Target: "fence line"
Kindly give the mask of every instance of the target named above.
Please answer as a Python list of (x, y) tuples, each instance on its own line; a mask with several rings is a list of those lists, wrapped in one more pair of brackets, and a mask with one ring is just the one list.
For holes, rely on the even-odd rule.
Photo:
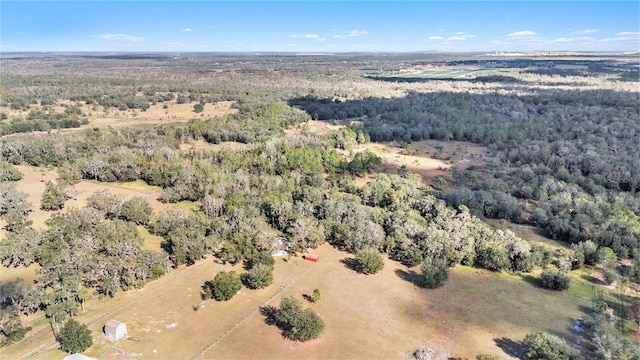
[(284, 291), (284, 290), (298, 282), (299, 280), (312, 270), (315, 267), (310, 267), (309, 269), (300, 275), (289, 283), (283, 286), (260, 306), (255, 310), (236, 323), (223, 334), (219, 336), (201, 350), (193, 355), (190, 359), (195, 360), (197, 359), (216, 345), (232, 332), (240, 326), (259, 311), (263, 307), (267, 305), (278, 295)]

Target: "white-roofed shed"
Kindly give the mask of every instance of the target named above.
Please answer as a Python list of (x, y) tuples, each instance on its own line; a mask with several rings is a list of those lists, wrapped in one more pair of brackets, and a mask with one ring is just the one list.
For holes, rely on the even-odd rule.
[(127, 328), (125, 323), (114, 320), (109, 320), (106, 324), (104, 328), (105, 335), (109, 340), (116, 341), (128, 337)]

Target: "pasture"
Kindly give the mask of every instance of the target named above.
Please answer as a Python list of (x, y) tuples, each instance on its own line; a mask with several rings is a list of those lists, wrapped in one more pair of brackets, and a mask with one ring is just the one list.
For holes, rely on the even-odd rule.
[[(353, 257), (326, 244), (312, 252), (321, 256), (319, 263), (311, 263), (294, 256), (287, 262), (281, 258), (276, 263), (274, 284), (263, 290), (243, 289), (229, 302), (204, 301), (200, 300), (200, 287), (220, 270), (242, 271), (241, 267), (222, 266), (209, 258), (189, 268), (183, 267), (141, 289), (119, 294), (113, 299), (92, 299), (87, 304), (87, 310), (78, 320), (90, 324), (95, 344), (85, 353), (103, 359), (142, 358), (146, 359), (191, 358), (199, 353), (201, 359), (225, 358), (270, 359), (300, 358), (323, 359), (327, 358), (380, 359), (402, 358), (403, 353), (427, 346), (457, 356), (472, 358), (479, 354), (493, 354), (501, 358), (509, 358), (500, 346), (511, 341), (521, 341), (525, 334), (534, 331), (546, 331), (567, 337), (571, 342), (576, 335), (569, 329), (576, 318), (583, 316), (582, 310), (590, 307), (590, 302), (556, 292), (541, 290), (515, 277), (464, 267), (453, 269), (448, 283), (442, 288), (433, 290), (419, 288), (409, 281), (415, 273), (396, 262), (388, 261), (382, 273), (368, 276), (359, 274), (344, 265), (344, 259)], [(282, 338), (277, 328), (266, 324), (258, 308), (265, 305), (278, 305), (283, 296), (294, 296), (304, 302), (303, 295), (311, 293), (315, 287), (320, 289), (323, 298), (318, 304), (304, 303), (319, 313), (326, 324), (326, 331), (319, 339), (304, 343), (296, 343)], [(116, 343), (108, 342), (102, 333), (102, 327), (109, 318), (126, 322), (131, 340), (121, 340)], [(6, 358), (20, 358), (21, 343), (38, 340), (28, 338), (6, 349)], [(33, 357), (37, 359), (61, 358), (63, 354), (54, 347)]]
[[(73, 105), (81, 109), (83, 116), (88, 119), (89, 123), (78, 128), (70, 128), (57, 130), (63, 132), (76, 131), (80, 129), (99, 127), (147, 126), (180, 122), (185, 122), (193, 118), (209, 118), (228, 115), (238, 112), (232, 106), (234, 101), (222, 101), (210, 104), (205, 104), (204, 109), (200, 114), (193, 111), (194, 103), (177, 104), (176, 100), (153, 104), (145, 111), (131, 109), (122, 111), (114, 109), (102, 110), (101, 106), (88, 105), (81, 102), (73, 102), (58, 100), (59, 105), (49, 107), (57, 113), (64, 113), (66, 107), (61, 104)], [(15, 117), (26, 118), (31, 110), (45, 110), (43, 106), (33, 105), (27, 110), (15, 110), (5, 106), (0, 106), (0, 112), (7, 114), (8, 119), (3, 121), (9, 122)]]

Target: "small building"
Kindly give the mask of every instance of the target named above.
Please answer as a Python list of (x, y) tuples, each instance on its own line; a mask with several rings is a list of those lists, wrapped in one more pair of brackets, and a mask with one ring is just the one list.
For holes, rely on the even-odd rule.
[(276, 238), (272, 240), (271, 246), (272, 252), (271, 250), (271, 255), (275, 257), (282, 256), (287, 256), (289, 251), (290, 251), (291, 245), (287, 238), (283, 237), (276, 237)]
[(318, 255), (314, 255), (308, 254), (309, 255), (304, 255), (303, 258), (304, 259), (311, 262), (315, 262), (314, 263), (319, 261), (319, 257)]
[(127, 338), (128, 336), (126, 324), (115, 320), (109, 320), (104, 327), (104, 331), (107, 338), (112, 341), (117, 341), (124, 338)]

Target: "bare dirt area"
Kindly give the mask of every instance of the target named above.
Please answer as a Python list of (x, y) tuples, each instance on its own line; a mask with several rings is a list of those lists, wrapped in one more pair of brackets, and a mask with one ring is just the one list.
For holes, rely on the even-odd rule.
[(420, 174), (425, 182), (430, 183), (437, 177), (441, 177), (450, 178), (448, 170), (451, 165), (443, 161), (419, 154), (407, 154), (404, 149), (383, 144), (375, 143), (366, 143), (360, 149), (366, 149), (371, 151), (382, 158), (385, 168), (382, 172), (389, 172), (386, 170), (396, 170), (403, 166), (408, 170)]
[[(432, 290), (422, 289), (403, 279), (412, 275), (400, 264), (388, 260), (382, 273), (370, 276), (361, 275), (346, 267), (341, 260), (352, 255), (334, 249), (326, 244), (312, 252), (320, 256), (320, 263), (311, 263), (294, 256), (287, 262), (282, 258), (277, 258), (274, 284), (263, 290), (243, 289), (229, 302), (204, 301), (200, 299), (200, 287), (220, 270), (243, 271), (238, 265), (234, 268), (215, 263), (211, 257), (189, 268), (183, 267), (141, 289), (119, 294), (112, 300), (91, 300), (79, 321), (90, 322), (95, 344), (85, 354), (106, 359), (140, 358), (151, 359), (184, 358), (269, 359), (308, 358), (314, 359), (339, 358), (359, 359), (402, 358), (403, 353), (420, 348), (428, 347), (457, 356), (473, 358), (478, 354), (493, 354), (502, 358), (509, 358), (500, 346), (507, 340), (520, 341), (527, 332), (547, 331), (570, 338), (575, 337), (569, 329), (573, 320), (583, 315), (579, 308), (590, 306), (585, 302), (559, 293), (541, 290), (523, 282), (482, 270), (463, 267), (452, 271), (449, 281), (443, 288)], [(283, 339), (276, 327), (267, 325), (258, 308), (266, 304), (278, 306), (283, 296), (294, 296), (319, 313), (326, 324), (325, 333), (318, 339), (303, 344)], [(131, 339), (114, 343), (107, 341), (102, 333), (102, 327), (109, 318), (126, 322)], [(63, 353), (54, 347), (33, 357), (37, 359), (61, 358)], [(302, 296), (311, 293), (315, 287), (321, 290), (322, 298), (318, 304), (307, 303)], [(19, 343), (7, 349), (6, 358), (22, 358), (12, 351)], [(541, 311), (529, 311), (533, 306)]]

